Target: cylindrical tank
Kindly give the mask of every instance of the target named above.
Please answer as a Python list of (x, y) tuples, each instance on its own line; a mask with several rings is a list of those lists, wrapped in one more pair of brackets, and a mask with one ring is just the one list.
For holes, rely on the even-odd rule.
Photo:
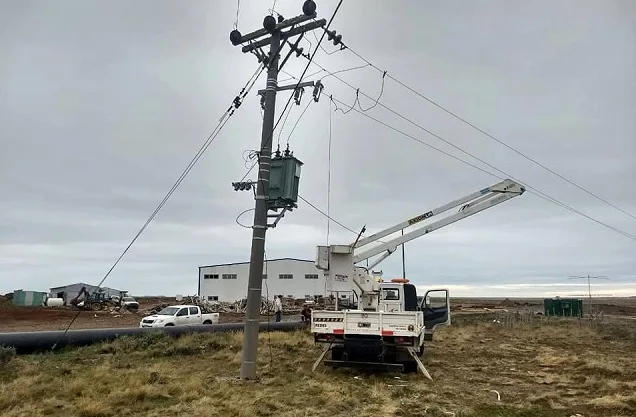
[(64, 302), (65, 301), (61, 298), (48, 298), (46, 301), (45, 305), (49, 307), (59, 307), (63, 306)]

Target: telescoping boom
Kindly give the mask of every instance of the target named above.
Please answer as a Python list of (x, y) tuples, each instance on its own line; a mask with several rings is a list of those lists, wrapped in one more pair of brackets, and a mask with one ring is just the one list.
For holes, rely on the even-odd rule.
[(351, 246), (356, 249), (377, 241), (398, 231), (406, 229), (421, 222), (460, 206), (459, 211), (451, 215), (431, 223), (424, 227), (410, 232), (357, 254), (353, 256), (354, 264), (364, 261), (384, 252), (385, 253), (368, 268), (373, 268), (393, 253), (400, 245), (458, 221), (520, 195), (525, 192), (525, 187), (509, 179), (507, 179), (498, 183), (419, 215), (369, 236), (358, 240)]

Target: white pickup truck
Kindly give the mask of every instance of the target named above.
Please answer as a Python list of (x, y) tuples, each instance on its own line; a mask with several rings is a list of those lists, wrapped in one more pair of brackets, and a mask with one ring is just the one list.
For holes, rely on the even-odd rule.
[(187, 325), (216, 324), (219, 322), (219, 313), (202, 313), (200, 307), (193, 305), (176, 305), (170, 306), (163, 309), (156, 314), (145, 317), (141, 320), (139, 327), (161, 327)]

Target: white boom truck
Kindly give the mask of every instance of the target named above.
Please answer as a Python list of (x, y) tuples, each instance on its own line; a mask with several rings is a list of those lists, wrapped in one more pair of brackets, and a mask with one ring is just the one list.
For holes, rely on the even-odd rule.
[[(330, 351), (332, 360), (324, 360), (325, 364), (334, 367), (355, 367), (403, 371), (413, 371), (418, 370), (431, 379), (420, 358), (424, 351), (424, 340), (431, 340), (437, 326), (450, 325), (450, 306), (448, 289), (429, 289), (423, 297), (418, 297), (416, 288), (405, 279), (395, 279), (387, 283), (372, 275), (372, 269), (394, 252), (398, 246), (525, 193), (525, 187), (507, 178), (501, 182), (427, 212), (367, 237), (361, 238), (364, 228), (354, 243), (347, 245), (317, 246), (316, 266), (324, 272), (327, 283), (327, 292), (336, 293), (336, 310), (311, 311), (311, 328), (315, 342), (328, 344), (314, 365), (314, 371)], [(458, 212), (385, 242), (379, 240), (459, 206)], [(351, 294), (358, 304), (356, 309), (338, 309), (338, 298), (341, 293)], [(435, 307), (431, 302), (433, 292), (445, 302)], [(378, 258), (366, 267), (355, 265), (381, 254)], [(360, 253), (356, 250), (374, 242), (381, 243)]]

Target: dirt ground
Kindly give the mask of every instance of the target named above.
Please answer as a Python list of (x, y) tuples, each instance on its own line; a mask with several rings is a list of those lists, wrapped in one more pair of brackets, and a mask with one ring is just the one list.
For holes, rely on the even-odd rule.
[[(486, 309), (495, 310), (502, 309), (515, 310), (529, 310), (537, 312), (541, 312), (544, 310), (543, 299), (533, 298), (514, 298), (498, 299), (476, 298), (453, 298), (451, 301), (451, 307), (453, 311), (465, 311), (469, 312)], [(618, 297), (614, 298), (594, 298), (590, 301), (586, 298), (583, 299), (584, 312), (593, 311), (597, 313), (602, 311), (604, 315), (615, 316), (629, 316), (636, 317), (636, 297)]]
[[(77, 310), (72, 308), (17, 307), (7, 300), (0, 300), (0, 332), (36, 331), (43, 330), (65, 330), (77, 314)], [(158, 305), (168, 303), (173, 304), (178, 303), (172, 298), (139, 298), (140, 307), (138, 312), (112, 312), (105, 311), (98, 312), (82, 311), (70, 329), (107, 328), (137, 327), (142, 317), (148, 314), (147, 310)], [(450, 301), (454, 316), (487, 311), (522, 311), (529, 310), (538, 312), (543, 310), (543, 299), (477, 299), (457, 298)], [(608, 316), (615, 316), (636, 317), (636, 298), (609, 298), (605, 299), (594, 299), (593, 307), (601, 311)], [(220, 323), (241, 322), (244, 318), (242, 314), (228, 313), (220, 313)], [(284, 316), (284, 321), (293, 320), (300, 320), (300, 316)]]
[[(20, 332), (52, 330), (65, 330), (78, 313), (77, 309), (69, 307), (52, 308), (44, 307), (24, 307), (14, 306), (9, 300), (0, 300), (0, 332)], [(70, 330), (85, 329), (137, 327), (144, 316), (149, 315), (148, 309), (163, 304), (178, 304), (174, 298), (139, 298), (140, 307), (138, 311), (111, 312), (107, 311), (82, 311), (72, 325)], [(244, 318), (243, 314), (229, 313), (220, 313), (219, 323), (242, 322)], [(295, 319), (295, 317), (286, 316), (285, 321)]]
[(256, 381), (241, 381), (237, 379), (241, 362), (242, 333), (188, 335), (175, 340), (161, 333), (121, 338), (113, 342), (80, 348), (67, 348), (61, 352), (16, 356), (0, 348), (0, 407), (3, 417), (50, 416), (114, 417), (124, 415), (152, 417), (163, 416), (213, 417), (218, 416), (334, 417), (341, 416), (372, 417), (386, 416), (407, 417), (615, 417), (636, 415), (636, 324), (629, 320), (554, 319), (532, 315), (529, 321), (492, 321), (502, 313), (462, 314), (453, 325), (438, 332), (424, 355), (424, 362), (433, 378), (433, 382), (417, 374), (389, 374), (330, 368), (322, 365), (312, 372), (312, 365), (322, 348), (315, 345), (308, 331), (261, 333)]

